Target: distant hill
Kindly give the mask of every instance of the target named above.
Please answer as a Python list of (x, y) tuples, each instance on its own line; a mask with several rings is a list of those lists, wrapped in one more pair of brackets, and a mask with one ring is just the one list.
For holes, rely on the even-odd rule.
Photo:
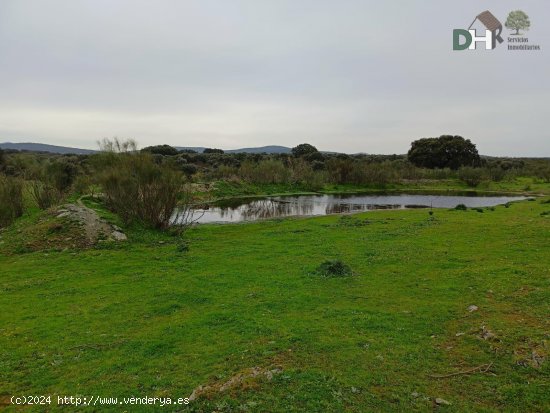
[[(14, 143), (7, 142), (3, 143), (0, 143), (0, 149), (40, 152), (47, 152), (61, 154), (89, 154), (97, 152), (93, 150), (68, 147), (45, 144), (37, 143)], [(223, 150), (227, 153), (290, 153), (292, 149), (287, 147), (274, 145), (268, 146), (236, 149), (228, 150)], [(189, 149), (201, 153), (204, 151), (205, 147), (180, 147), (176, 146), (175, 148), (179, 150)]]
[[(244, 148), (238, 149), (224, 150), (224, 152), (229, 153), (290, 153), (292, 149), (284, 146), (271, 145), (269, 146), (258, 147)], [(200, 153), (204, 151), (205, 147), (175, 147), (176, 149), (181, 150), (193, 150)]]
[(85, 149), (75, 148), (44, 144), (36, 143), (14, 143), (7, 142), (3, 143), (0, 143), (0, 149), (18, 150), (22, 151), (45, 152), (61, 154), (88, 154), (95, 153), (96, 151)]
[(257, 147), (237, 149), (235, 150), (228, 150), (225, 152), (232, 153), (291, 153), (291, 148), (287, 147), (274, 145), (269, 146)]

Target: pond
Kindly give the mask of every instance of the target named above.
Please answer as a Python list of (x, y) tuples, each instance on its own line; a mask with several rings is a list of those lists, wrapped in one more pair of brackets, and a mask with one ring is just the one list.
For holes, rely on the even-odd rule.
[(508, 202), (527, 199), (526, 197), (518, 196), (492, 195), (483, 195), (473, 192), (444, 194), (434, 194), (386, 193), (311, 195), (266, 197), (260, 198), (238, 198), (220, 201), (198, 207), (194, 211), (194, 218), (199, 223), (227, 223), (296, 216), (309, 216), (360, 212), (387, 209), (437, 208), (453, 208), (460, 204), (464, 204), (468, 207), (489, 207), (508, 203)]

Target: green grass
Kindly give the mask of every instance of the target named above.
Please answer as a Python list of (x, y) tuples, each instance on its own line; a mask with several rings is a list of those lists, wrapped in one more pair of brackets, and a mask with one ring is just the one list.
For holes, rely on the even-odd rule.
[[(93, 249), (18, 253), (9, 247), (25, 227), (37, 219), (34, 211), (0, 234), (0, 395), (71, 395), (187, 397), (196, 386), (220, 384), (251, 367), (283, 369), (271, 380), (257, 379), (193, 402), (186, 408), (124, 407), (129, 411), (339, 412), (394, 411), (432, 411), (436, 396), (453, 403), (440, 409), (450, 411), (549, 411), (549, 393), (550, 216), (540, 214), (549, 210), (540, 200), (515, 203), (479, 213), (475, 211), (436, 210), (431, 217), (426, 210), (376, 211), (343, 218), (338, 216), (276, 220), (247, 224), (198, 226), (188, 234), (190, 251), (178, 252), (176, 237), (135, 227), (126, 229), (130, 242)], [(341, 260), (355, 272), (353, 277), (320, 277), (312, 274), (325, 260)], [(438, 379), (429, 375), (457, 372), (492, 362), (490, 371)], [(81, 411), (124, 411), (120, 407), (88, 408)], [(482, 339), (483, 328), (490, 330), (496, 337)], [(478, 305), (479, 311), (468, 312), (469, 305)], [(45, 411), (37, 406), (28, 411)]]

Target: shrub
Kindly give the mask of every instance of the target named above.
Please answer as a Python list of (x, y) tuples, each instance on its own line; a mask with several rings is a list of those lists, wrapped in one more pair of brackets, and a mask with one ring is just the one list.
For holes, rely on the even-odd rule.
[(86, 195), (91, 192), (92, 184), (93, 183), (89, 175), (88, 174), (84, 174), (82, 175), (78, 175), (73, 184), (73, 190), (78, 194), (82, 195)]
[(53, 161), (48, 164), (42, 174), (42, 180), (52, 186), (60, 192), (66, 191), (73, 183), (78, 173), (78, 167), (74, 160), (75, 159), (61, 158)]
[(467, 207), (463, 204), (459, 204), (453, 209), (457, 210), (466, 211), (467, 209)]
[(351, 268), (346, 264), (340, 260), (327, 260), (317, 267), (315, 273), (322, 276), (327, 277), (342, 277), (349, 276), (353, 275)]
[(258, 163), (251, 161), (244, 161), (238, 172), (241, 178), (251, 183), (268, 184), (275, 184), (286, 183), (289, 178), (290, 171), (281, 161), (275, 160), (265, 160)]
[(138, 221), (155, 228), (164, 228), (168, 226), (177, 204), (182, 188), (182, 177), (180, 173), (165, 165), (155, 163), (150, 153), (135, 153), (108, 154), (105, 159), (105, 167), (100, 175), (99, 180), (104, 191), (108, 206), (121, 217), (125, 223)]
[(351, 182), (357, 184), (385, 185), (392, 182), (397, 181), (396, 170), (387, 162), (377, 163), (358, 162), (354, 163), (350, 179)]
[(461, 167), (458, 173), (459, 179), (471, 187), (475, 187), (479, 185), (482, 181), (484, 176), (482, 168), (466, 167)]
[(535, 173), (537, 177), (543, 179), (545, 183), (546, 182), (550, 182), (550, 165), (545, 165), (540, 167), (539, 167)]
[(9, 225), (17, 218), (23, 214), (23, 184), (21, 180), (14, 178), (10, 178), (0, 175), (0, 227), (4, 227)]
[(488, 173), (489, 176), (492, 181), (497, 182), (503, 181), (507, 174), (507, 171), (501, 167), (497, 166), (498, 167), (492, 167), (487, 169)]

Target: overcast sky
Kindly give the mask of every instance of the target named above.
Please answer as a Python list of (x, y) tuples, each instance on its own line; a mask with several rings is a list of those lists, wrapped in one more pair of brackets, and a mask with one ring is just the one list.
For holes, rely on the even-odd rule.
[[(165, 143), (177, 146), (206, 146), (226, 149), (274, 144), (293, 146), (306, 141), (323, 150), (376, 153), (405, 153), (413, 139), (456, 133), (473, 140), (481, 153), (491, 155), (550, 156), (550, 57), (550, 7), (547, 0), (440, 1), (296, 0), (153, 0), (0, 0), (0, 141), (46, 143), (95, 149), (97, 139), (114, 136), (135, 138), (141, 146)], [(507, 51), (505, 42), (494, 50), (452, 51), (452, 29), (468, 27), (476, 15), (488, 8), (503, 24), (509, 12), (520, 8), (530, 16), (529, 42), (543, 47), (541, 51)]]

